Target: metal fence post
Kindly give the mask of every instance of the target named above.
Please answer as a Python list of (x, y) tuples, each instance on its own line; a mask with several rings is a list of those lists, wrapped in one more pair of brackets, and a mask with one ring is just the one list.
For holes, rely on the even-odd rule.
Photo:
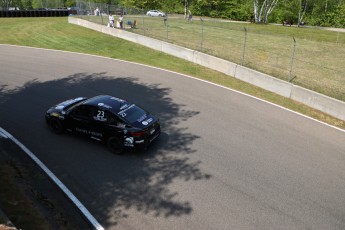
[(104, 24), (102, 12), (103, 10), (103, 4), (102, 4), (99, 10), (99, 15), (101, 18), (101, 22), (103, 26)]
[(201, 37), (200, 50), (202, 53), (203, 47), (203, 24), (204, 22), (202, 18), (200, 18), (201, 22)]
[(146, 11), (142, 10), (143, 13), (141, 14), (143, 15), (142, 18), (142, 22), (143, 34), (145, 37), (145, 26), (144, 22), (145, 12)]
[(293, 35), (294, 45), (292, 51), (291, 61), (289, 75), (288, 82), (289, 82), (291, 81), (292, 69), (294, 61), (294, 57), (296, 44), (296, 41)]
[(245, 55), (246, 43), (247, 32), (247, 28), (245, 26), (244, 29), (244, 33), (245, 31), (244, 36), (244, 43), (242, 55), (242, 66), (244, 66)]
[(166, 30), (166, 41), (169, 42), (168, 28), (168, 24), (169, 26), (168, 21), (169, 21), (166, 15), (166, 21), (164, 18)]

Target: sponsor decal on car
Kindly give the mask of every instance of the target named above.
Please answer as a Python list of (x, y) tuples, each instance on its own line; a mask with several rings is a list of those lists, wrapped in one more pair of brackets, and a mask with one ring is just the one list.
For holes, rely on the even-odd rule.
[(76, 131), (80, 133), (91, 135), (95, 137), (101, 137), (103, 136), (102, 133), (96, 132), (89, 130), (78, 128), (76, 128)]
[(100, 107), (103, 107), (109, 109), (113, 108), (112, 107), (103, 103), (98, 103), (99, 108)]
[(148, 119), (142, 122), (143, 125), (147, 125), (153, 121), (153, 119), (151, 118)]
[(121, 106), (120, 109), (121, 110), (122, 110), (128, 107), (130, 104), (125, 104)]
[(155, 131), (155, 129), (151, 129), (150, 132), (151, 136)]
[(97, 112), (97, 116), (92, 117), (95, 119), (93, 120), (103, 121), (107, 121), (107, 119), (105, 117), (105, 112), (102, 110), (98, 110)]
[(127, 115), (128, 114), (124, 113), (136, 105), (133, 104), (129, 106), (122, 110), (118, 113), (121, 117), (126, 117)]
[(144, 140), (138, 140), (140, 141), (135, 141), (135, 143), (140, 144), (140, 143), (144, 143)]
[(64, 120), (64, 116), (58, 113), (52, 112), (54, 113), (49, 114), (53, 117), (56, 117), (60, 119), (60, 120)]
[(125, 137), (124, 146), (131, 147), (135, 146), (134, 145), (133, 142), (134, 144), (134, 138), (132, 137), (127, 137), (126, 139)]

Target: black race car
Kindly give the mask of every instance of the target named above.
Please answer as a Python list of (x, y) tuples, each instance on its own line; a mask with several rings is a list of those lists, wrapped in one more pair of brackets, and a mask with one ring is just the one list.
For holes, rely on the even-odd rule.
[(67, 131), (79, 134), (100, 141), (105, 142), (111, 151), (118, 154), (122, 153), (125, 147), (132, 148), (141, 148), (146, 149), (150, 143), (157, 139), (160, 135), (161, 130), (160, 126), (159, 119), (152, 115), (148, 112), (136, 105), (115, 97), (104, 95), (94, 97), (90, 98), (80, 97), (62, 102), (50, 108), (46, 113), (45, 118), (51, 130), (56, 133), (60, 134)]

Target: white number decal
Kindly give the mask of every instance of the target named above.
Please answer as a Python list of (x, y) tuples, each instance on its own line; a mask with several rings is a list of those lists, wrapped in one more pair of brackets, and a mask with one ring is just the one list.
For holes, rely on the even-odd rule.
[(104, 111), (98, 110), (97, 118), (98, 118), (102, 120), (104, 117)]

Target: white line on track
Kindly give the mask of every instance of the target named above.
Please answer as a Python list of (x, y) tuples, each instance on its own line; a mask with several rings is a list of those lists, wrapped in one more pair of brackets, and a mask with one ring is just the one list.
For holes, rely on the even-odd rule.
[(6, 134), (2, 132), (1, 127), (0, 128), (0, 137), (3, 138), (7, 139), (8, 138)]
[(93, 226), (95, 229), (100, 230), (104, 230), (104, 229), (92, 215), (86, 208), (72, 193), (51, 171), (26, 147), (14, 137), (9, 133), (7, 131), (0, 127), (0, 135), (10, 139), (22, 149), (36, 164), (40, 166), (40, 167), (55, 183), (68, 197), (77, 207), (83, 214), (87, 219)]

